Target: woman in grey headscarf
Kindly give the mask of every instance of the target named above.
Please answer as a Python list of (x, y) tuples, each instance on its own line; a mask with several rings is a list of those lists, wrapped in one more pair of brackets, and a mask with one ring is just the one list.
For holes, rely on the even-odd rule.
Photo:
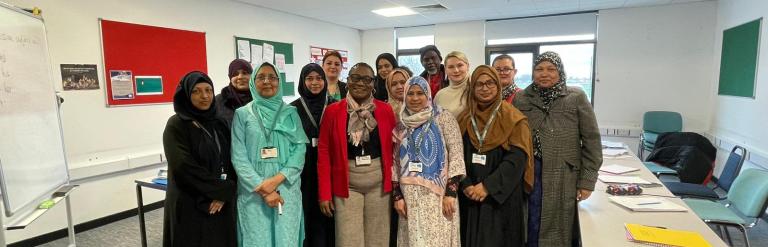
[(576, 203), (589, 197), (594, 189), (598, 170), (602, 162), (602, 157), (599, 131), (593, 109), (584, 92), (576, 87), (567, 87), (565, 70), (558, 54), (554, 52), (545, 52), (537, 57), (534, 64), (533, 78), (534, 82), (515, 98), (514, 105), (527, 116), (533, 139), (535, 163), (535, 182), (529, 198), (528, 246), (567, 246), (578, 242), (578, 235), (574, 228), (579, 227), (576, 218)]

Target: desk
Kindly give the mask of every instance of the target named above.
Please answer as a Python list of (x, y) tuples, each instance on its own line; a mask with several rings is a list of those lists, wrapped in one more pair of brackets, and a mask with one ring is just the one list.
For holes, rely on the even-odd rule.
[(152, 178), (147, 178), (135, 180), (136, 186), (136, 191), (138, 206), (137, 208), (140, 226), (140, 231), (142, 247), (146, 247), (147, 245), (146, 230), (144, 214), (144, 208), (142, 188), (143, 187), (166, 191), (167, 187), (166, 185), (158, 184), (151, 182), (156, 177), (150, 177)]
[[(625, 234), (624, 223), (634, 223), (652, 226), (661, 226), (671, 229), (692, 231), (700, 233), (712, 246), (727, 246), (709, 226), (705, 223), (680, 199), (675, 197), (666, 187), (644, 188), (643, 194), (650, 194), (668, 196), (670, 201), (688, 208), (688, 212), (633, 212), (609, 201), (609, 195), (605, 192), (607, 185), (598, 180), (596, 184), (595, 189), (590, 198), (578, 204), (578, 213), (583, 246), (587, 247), (604, 246), (646, 246), (628, 241)], [(603, 165), (617, 164), (630, 167), (640, 168), (640, 171), (632, 172), (624, 175), (635, 175), (654, 183), (661, 183), (658, 178), (651, 173), (634, 154), (629, 153), (631, 157), (620, 158), (620, 159), (604, 157)]]

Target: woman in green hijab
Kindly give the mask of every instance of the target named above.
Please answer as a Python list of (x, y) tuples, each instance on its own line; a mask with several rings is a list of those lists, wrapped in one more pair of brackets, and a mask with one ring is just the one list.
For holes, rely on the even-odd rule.
[(238, 246), (301, 246), (304, 236), (301, 184), (300, 175), (303, 169), (307, 138), (303, 130), (296, 108), (282, 102), (282, 88), (278, 71), (271, 63), (263, 63), (251, 77), (249, 84), (253, 101), (243, 107), (237, 109), (232, 124), (232, 163), (241, 182), (238, 185)]

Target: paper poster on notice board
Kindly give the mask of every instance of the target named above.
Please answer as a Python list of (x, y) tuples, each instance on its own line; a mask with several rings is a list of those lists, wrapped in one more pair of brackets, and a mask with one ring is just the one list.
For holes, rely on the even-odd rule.
[(349, 66), (348, 51), (344, 50), (325, 48), (320, 47), (310, 46), (310, 62), (322, 65), (322, 61), (324, 54), (330, 51), (338, 51), (342, 58), (342, 67), (341, 78), (346, 78), (348, 74)]
[(64, 91), (77, 90), (92, 90), (99, 89), (99, 83), (97, 71), (97, 66), (94, 64), (60, 64), (61, 70), (62, 82)]
[(163, 85), (161, 76), (135, 76), (136, 91), (136, 95), (140, 96), (143, 95), (163, 95)]
[(131, 71), (123, 70), (110, 70), (111, 91), (113, 100), (122, 100), (133, 99), (135, 98), (132, 73)]

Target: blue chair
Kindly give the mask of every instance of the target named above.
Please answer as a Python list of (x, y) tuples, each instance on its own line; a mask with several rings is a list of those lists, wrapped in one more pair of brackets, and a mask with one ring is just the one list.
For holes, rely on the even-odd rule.
[(756, 169), (748, 169), (736, 178), (727, 194), (727, 199), (720, 202), (702, 199), (688, 198), (683, 199), (686, 204), (707, 224), (714, 225), (721, 230), (720, 237), (724, 235), (729, 243), (733, 245), (731, 238), (727, 230), (728, 227), (734, 227), (740, 230), (743, 235), (747, 246), (750, 246), (747, 234), (747, 228), (751, 228), (757, 224), (759, 219), (765, 214), (766, 206), (768, 206), (768, 171)]
[(680, 113), (667, 111), (649, 111), (644, 113), (643, 120), (642, 132), (640, 136), (640, 141), (638, 149), (639, 156), (642, 159), (644, 151), (649, 151), (653, 149), (659, 134), (666, 132), (677, 132), (682, 131), (682, 117)]
[(738, 175), (746, 156), (746, 149), (737, 145), (731, 150), (731, 151), (720, 177), (713, 178), (716, 187), (712, 188), (705, 185), (699, 184), (675, 182), (664, 182), (664, 184), (674, 195), (682, 197), (689, 197), (714, 200), (724, 199), (719, 196), (715, 191), (718, 187), (727, 193), (730, 189), (733, 182)]

